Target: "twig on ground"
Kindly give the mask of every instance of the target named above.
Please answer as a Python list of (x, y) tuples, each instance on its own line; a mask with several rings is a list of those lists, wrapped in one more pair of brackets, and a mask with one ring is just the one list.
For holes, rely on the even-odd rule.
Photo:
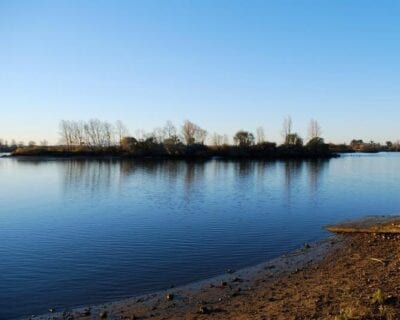
[(385, 267), (387, 265), (387, 261), (381, 260), (383, 259), (374, 258), (370, 258), (370, 260), (382, 263)]

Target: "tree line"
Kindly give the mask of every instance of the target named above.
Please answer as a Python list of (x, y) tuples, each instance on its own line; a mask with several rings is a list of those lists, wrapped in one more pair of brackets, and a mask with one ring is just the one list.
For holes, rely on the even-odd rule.
[[(186, 145), (201, 144), (206, 144), (214, 146), (230, 145), (230, 139), (228, 135), (223, 135), (216, 133), (211, 134), (205, 129), (191, 121), (187, 120), (178, 129), (170, 120), (162, 127), (155, 128), (151, 133), (138, 132), (137, 136), (131, 136), (125, 124), (119, 120), (114, 124), (96, 119), (92, 119), (87, 121), (78, 121), (62, 120), (59, 125), (61, 142), (67, 146), (82, 146), (105, 147), (120, 145), (124, 138), (134, 139), (140, 141), (151, 140), (158, 143), (175, 144), (182, 143)], [(255, 135), (251, 131), (239, 130), (233, 137), (233, 144), (239, 146), (250, 146), (256, 144), (260, 144), (267, 142), (263, 127), (257, 127)], [(284, 138), (284, 144), (291, 145), (303, 145), (303, 140), (298, 133), (293, 132), (292, 118), (288, 117), (284, 119), (282, 131)], [(321, 128), (317, 121), (312, 119), (309, 125), (309, 141), (316, 138), (321, 138)]]
[(84, 146), (82, 145), (97, 147), (109, 147), (113, 145), (119, 144), (123, 137), (127, 136), (129, 134), (125, 125), (120, 121), (118, 121), (114, 124), (96, 119), (92, 119), (88, 121), (73, 121), (61, 120), (60, 124), (59, 124), (61, 140), (67, 146)]
[(263, 128), (259, 127), (253, 132), (239, 129), (233, 137), (216, 133), (211, 134), (205, 129), (190, 120), (185, 120), (181, 126), (175, 126), (171, 121), (167, 121), (164, 126), (156, 128), (151, 132), (138, 131), (132, 136), (126, 125), (120, 120), (113, 123), (96, 119), (84, 121), (61, 120), (59, 124), (60, 144), (56, 146), (49, 146), (46, 140), (41, 141), (39, 145), (32, 141), (26, 146), (12, 142), (11, 147), (0, 139), (0, 150), (12, 151), (16, 154), (64, 154), (133, 156), (180, 157), (207, 157), (212, 156), (229, 157), (274, 158), (297, 157), (329, 157), (342, 152), (357, 152), (400, 151), (400, 144), (388, 141), (385, 146), (372, 142), (366, 143), (361, 140), (353, 139), (350, 144), (327, 144), (322, 137), (322, 130), (318, 121), (311, 119), (308, 126), (308, 135), (305, 141), (293, 128), (293, 122), (290, 116), (286, 116), (282, 124), (282, 144), (268, 141)]
[[(0, 138), (0, 152), (11, 152), (17, 149), (18, 148), (22, 148), (27, 146), (32, 147), (37, 146), (36, 142), (32, 140), (30, 141), (26, 144), (22, 141), (18, 141), (18, 143), (15, 139), (11, 139), (10, 142), (8, 140)], [(48, 144), (47, 140), (43, 140), (38, 144), (41, 146), (48, 146)]]
[(230, 139), (228, 135), (211, 134), (199, 125), (189, 120), (184, 121), (182, 125), (178, 127), (168, 120), (163, 127), (156, 128), (150, 133), (139, 132), (134, 135), (130, 134), (125, 124), (121, 120), (114, 123), (93, 119), (86, 121), (61, 120), (59, 126), (59, 132), (61, 140), (61, 144), (57, 146), (40, 146), (32, 145), (22, 148), (18, 148), (14, 151), (15, 155), (99, 155), (143, 157), (203, 158), (216, 156), (230, 158), (274, 158), (297, 157), (327, 157), (331, 156), (328, 146), (320, 136), (322, 132), (319, 125), (314, 119), (310, 123), (310, 136), (306, 145), (303, 144), (303, 139), (294, 131), (291, 118), (287, 117), (284, 121), (282, 132), (284, 143), (278, 147), (276, 143), (267, 141), (263, 128), (258, 127), (254, 135), (251, 131), (240, 130)]
[(378, 143), (373, 141), (364, 141), (361, 139), (354, 139), (348, 144), (330, 144), (330, 147), (333, 151), (341, 153), (349, 153), (358, 152), (365, 153), (388, 152), (400, 152), (400, 139), (395, 142), (390, 141), (386, 141), (385, 144)]

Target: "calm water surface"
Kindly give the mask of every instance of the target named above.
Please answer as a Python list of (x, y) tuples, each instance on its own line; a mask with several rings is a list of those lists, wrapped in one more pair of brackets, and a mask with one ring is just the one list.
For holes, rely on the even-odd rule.
[(327, 236), (320, 226), (347, 218), (370, 214), (388, 214), (400, 212), (400, 156), (396, 154), (376, 154), (372, 155), (349, 155), (328, 161), (310, 162), (228, 162), (215, 160), (202, 163), (171, 161), (156, 162), (118, 161), (39, 161), (0, 159), (0, 320), (47, 312), (48, 307), (62, 308), (104, 302), (183, 284), (224, 273), (227, 268), (236, 269), (259, 263), (292, 250), (307, 242)]

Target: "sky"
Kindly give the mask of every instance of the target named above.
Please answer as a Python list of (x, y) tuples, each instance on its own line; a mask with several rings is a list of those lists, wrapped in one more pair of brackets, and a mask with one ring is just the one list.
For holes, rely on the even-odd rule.
[(168, 0), (114, 1), (90, 0), (26, 1), (0, 0), (0, 138), (26, 141), (47, 139), (51, 143), (58, 143), (59, 120), (87, 120), (93, 118), (110, 121), (122, 120), (133, 134), (138, 129), (149, 131), (171, 119), (178, 127), (187, 118), (211, 132), (232, 135), (240, 129), (255, 131), (257, 127), (263, 126), (268, 140), (280, 142), (283, 118), (290, 114), (296, 132), (306, 138), (309, 118), (318, 120), (326, 141), (341, 143), (356, 138), (381, 142), (400, 139), (400, 19), (400, 1), (340, 0), (278, 0), (274, 1), (204, 0)]

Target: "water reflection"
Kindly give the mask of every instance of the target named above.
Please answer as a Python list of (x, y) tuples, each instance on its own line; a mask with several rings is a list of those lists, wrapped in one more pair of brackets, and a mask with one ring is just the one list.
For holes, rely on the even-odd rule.
[[(303, 166), (305, 164), (301, 161), (293, 160), (289, 160), (284, 162), (283, 161), (284, 181), (284, 186), (285, 202), (287, 207), (290, 208), (292, 207), (292, 198), (297, 192), (299, 187), (297, 182), (300, 180)], [(292, 192), (295, 191), (295, 193)]]
[(253, 167), (255, 162), (251, 161), (239, 161), (235, 163), (235, 171), (238, 173), (239, 177), (245, 177), (249, 175)]
[[(282, 162), (274, 161), (217, 161), (201, 162), (169, 161), (97, 160), (69, 160), (62, 163), (63, 179), (63, 185), (65, 189), (75, 190), (77, 188), (84, 188), (93, 192), (110, 189), (113, 184), (127, 182), (131, 179), (141, 180), (145, 176), (168, 183), (170, 188), (176, 188), (182, 181), (187, 198), (191, 193), (191, 189), (193, 185), (201, 184), (208, 173), (223, 180), (232, 175), (241, 178), (236, 182), (240, 184), (245, 180), (249, 183), (255, 182), (261, 187), (274, 179), (278, 170), (283, 169), (284, 177), (283, 182), (286, 198), (290, 199), (293, 191), (306, 172), (309, 189), (312, 193), (316, 193), (319, 187), (321, 178), (330, 160), (302, 161), (286, 161)], [(42, 165), (45, 163), (38, 161), (23, 161), (20, 163), (30, 165)]]
[(184, 187), (186, 198), (188, 201), (190, 198), (191, 193), (192, 195), (192, 187), (196, 184), (201, 184), (204, 182), (205, 174), (205, 162), (186, 162), (184, 168)]
[(133, 179), (139, 182), (149, 178), (164, 184), (168, 182), (169, 188), (174, 189), (182, 185), (188, 200), (191, 193), (193, 185), (198, 185), (204, 182), (208, 176), (217, 177), (223, 181), (230, 178), (235, 177), (236, 182), (244, 187), (256, 183), (258, 187), (265, 187), (283, 172), (283, 190), (288, 200), (292, 197), (293, 190), (298, 189), (306, 177), (308, 188), (312, 194), (317, 194), (320, 187), (322, 177), (328, 169), (329, 160), (301, 161), (292, 160), (288, 161), (225, 161), (221, 160), (205, 161), (175, 161), (167, 160), (163, 161), (147, 160), (87, 160), (43, 161), (25, 159), (17, 161), (19, 165), (30, 167), (46, 167), (51, 164), (61, 168), (63, 186), (65, 190), (85, 189), (87, 191), (93, 192), (110, 190), (114, 184), (122, 186)]
[(112, 184), (115, 183), (115, 174), (120, 164), (112, 160), (98, 160), (94, 161), (84, 160), (70, 160), (64, 162), (62, 166), (63, 176), (63, 185), (65, 190), (79, 190), (83, 189), (87, 191), (94, 192), (101, 190), (109, 190)]
[(323, 173), (327, 171), (327, 167), (329, 163), (329, 161), (325, 160), (316, 160), (312, 161), (307, 161), (306, 164), (308, 176), (308, 183), (310, 191), (312, 194), (317, 195), (319, 189), (321, 184), (321, 180), (323, 176)]

